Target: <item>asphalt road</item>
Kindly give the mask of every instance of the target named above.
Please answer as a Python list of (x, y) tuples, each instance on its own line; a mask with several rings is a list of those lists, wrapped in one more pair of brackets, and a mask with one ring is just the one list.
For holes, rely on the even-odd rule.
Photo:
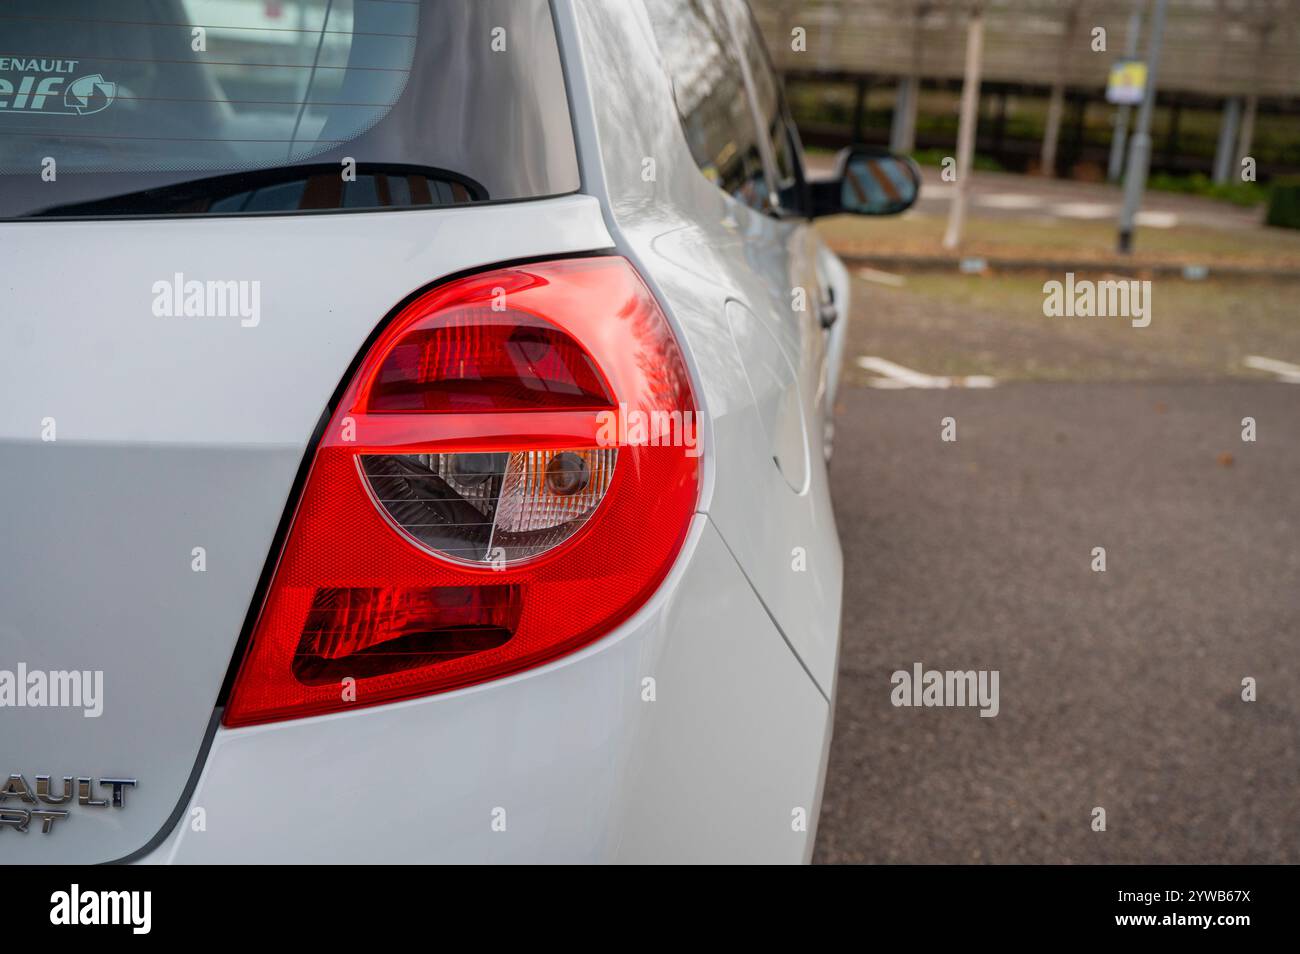
[[(879, 390), (849, 386), (841, 396), (832, 486), (845, 557), (844, 627), (834, 739), (816, 852), (817, 861), (1125, 863), (1300, 862), (1300, 386), (1259, 382), (1159, 383), (1009, 383), (991, 390)], [(974, 708), (897, 708), (891, 705), (891, 673), (920, 662), (928, 669), (999, 670), (1000, 713), (983, 719)], [(1257, 419), (1258, 442), (1241, 441), (1241, 418)], [(940, 420), (956, 419), (957, 442), (940, 441)], [(1092, 572), (1092, 547), (1106, 547), (1107, 572)], [(1258, 701), (1242, 702), (1242, 678), (1257, 679)], [(1106, 832), (1092, 831), (1093, 808), (1106, 809)]]

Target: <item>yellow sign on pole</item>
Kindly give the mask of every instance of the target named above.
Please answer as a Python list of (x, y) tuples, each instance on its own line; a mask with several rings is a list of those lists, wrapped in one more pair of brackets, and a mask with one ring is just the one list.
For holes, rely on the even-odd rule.
[(1108, 79), (1106, 98), (1108, 102), (1121, 105), (1139, 105), (1144, 97), (1147, 81), (1147, 64), (1139, 60), (1118, 60), (1111, 68)]

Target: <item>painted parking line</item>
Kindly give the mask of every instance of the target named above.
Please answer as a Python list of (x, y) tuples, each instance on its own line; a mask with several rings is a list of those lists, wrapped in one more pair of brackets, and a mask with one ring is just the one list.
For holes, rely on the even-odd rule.
[(1175, 213), (1159, 211), (1140, 211), (1135, 218), (1135, 225), (1163, 229), (1174, 228), (1178, 223), (1178, 217)]
[(1272, 373), (1279, 376), (1279, 380), (1287, 383), (1300, 384), (1300, 366), (1292, 363), (1260, 356), (1251, 355), (1244, 358), (1242, 363), (1247, 367)]
[(904, 276), (882, 271), (867, 267), (856, 270), (858, 277), (867, 281), (892, 287), (903, 287), (906, 283)]
[(976, 206), (1004, 210), (1040, 209), (1044, 202), (1043, 198), (1032, 195), (1020, 193), (993, 193), (973, 196)]
[(1083, 202), (1069, 202), (1056, 204), (1050, 207), (1050, 212), (1058, 217), (1075, 218), (1089, 220), (1104, 219), (1116, 216), (1119, 210), (1117, 206), (1107, 203)]
[(869, 380), (870, 387), (886, 389), (919, 388), (932, 389), (955, 388), (993, 388), (997, 382), (992, 377), (981, 375), (950, 377), (929, 375), (913, 370), (876, 356), (859, 356), (856, 362), (860, 368), (880, 374), (882, 378)]

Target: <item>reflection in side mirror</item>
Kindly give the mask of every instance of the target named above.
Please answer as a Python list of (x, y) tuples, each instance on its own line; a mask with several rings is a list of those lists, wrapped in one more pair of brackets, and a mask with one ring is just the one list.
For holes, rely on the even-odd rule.
[(919, 195), (920, 179), (914, 165), (910, 159), (893, 155), (870, 155), (850, 153), (844, 166), (841, 193), (841, 204), (846, 212), (870, 215), (883, 215), (899, 213), (911, 206)]
[(849, 147), (837, 155), (836, 176), (833, 180), (812, 183), (815, 216), (843, 213), (865, 215), (890, 215), (899, 213), (910, 207), (919, 195), (921, 180), (918, 168), (912, 159), (869, 147)]

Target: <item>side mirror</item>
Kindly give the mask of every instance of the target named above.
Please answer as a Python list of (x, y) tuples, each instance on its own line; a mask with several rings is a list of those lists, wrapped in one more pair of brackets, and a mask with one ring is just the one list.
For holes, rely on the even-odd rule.
[(835, 174), (832, 179), (810, 182), (814, 217), (843, 213), (862, 215), (891, 215), (900, 213), (913, 205), (919, 195), (921, 183), (919, 168), (911, 158), (897, 155), (875, 147), (853, 146), (841, 150), (836, 157)]

